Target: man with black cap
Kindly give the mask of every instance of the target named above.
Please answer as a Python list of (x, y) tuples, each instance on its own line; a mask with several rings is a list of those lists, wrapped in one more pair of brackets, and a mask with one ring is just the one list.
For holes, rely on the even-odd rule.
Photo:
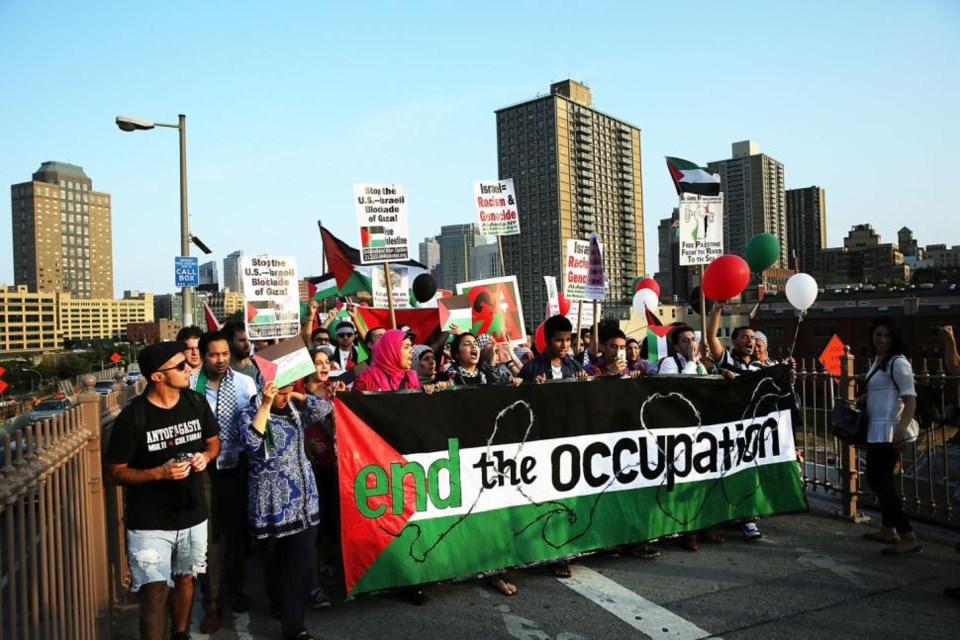
[(353, 324), (345, 320), (341, 320), (337, 325), (335, 333), (338, 345), (334, 358), (341, 370), (346, 371), (353, 369), (357, 364), (358, 352), (354, 344), (356, 336), (356, 330)]
[(188, 364), (184, 355), (186, 345), (181, 342), (163, 342), (146, 347), (138, 357), (139, 367), (148, 387), (124, 408), (114, 422), (107, 453), (110, 479), (115, 483), (126, 486), (125, 520), (128, 557), (132, 578), (132, 591), (140, 593), (140, 638), (160, 640), (164, 638), (168, 598), (172, 612), (172, 640), (189, 639), (189, 620), (195, 577), (205, 571), (207, 546), (207, 510), (200, 475), (219, 454), (218, 422), (204, 399), (189, 389)]

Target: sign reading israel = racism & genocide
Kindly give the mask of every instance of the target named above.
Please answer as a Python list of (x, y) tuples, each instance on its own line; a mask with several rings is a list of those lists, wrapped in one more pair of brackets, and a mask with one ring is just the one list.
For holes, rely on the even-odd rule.
[(496, 235), (500, 236), (520, 234), (520, 224), (516, 196), (512, 178), (495, 181), (474, 181), (474, 193), (481, 235)]

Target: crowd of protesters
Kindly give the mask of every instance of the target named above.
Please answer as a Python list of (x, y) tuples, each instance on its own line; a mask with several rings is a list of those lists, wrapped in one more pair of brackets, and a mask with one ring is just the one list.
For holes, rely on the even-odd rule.
[[(305, 609), (330, 606), (329, 590), (339, 577), (339, 525), (333, 400), (337, 393), (416, 391), (434, 393), (460, 386), (507, 385), (605, 377), (634, 378), (647, 375), (720, 376), (729, 378), (777, 364), (768, 357), (764, 335), (748, 326), (734, 328), (728, 348), (717, 337), (722, 306), (718, 304), (710, 315), (706, 341), (690, 326), (679, 324), (671, 329), (669, 355), (649, 362), (647, 344), (625, 335), (616, 323), (600, 323), (598, 332), (586, 328), (576, 336), (568, 318), (554, 315), (544, 323), (545, 348), (538, 352), (527, 342), (515, 346), (453, 327), (429, 345), (407, 330), (375, 327), (360, 331), (361, 323), (344, 319), (319, 326), (305, 339), (315, 366), (314, 374), (281, 388), (264, 379), (251, 356), (252, 346), (242, 323), (229, 323), (219, 331), (204, 333), (195, 328), (184, 329), (180, 342), (152, 345), (141, 352), (140, 368), (148, 384), (140, 409), (126, 408), (118, 419), (108, 456), (114, 481), (129, 486), (128, 500), (143, 500), (138, 509), (128, 509), (128, 535), (135, 590), (142, 591), (141, 628), (143, 637), (162, 638), (162, 607), (172, 586), (173, 638), (189, 638), (183, 606), (187, 579), (207, 573), (201, 580), (205, 616), (200, 630), (211, 634), (221, 626), (221, 603), (240, 613), (250, 608), (245, 593), (244, 554), (251, 539), (261, 549), (271, 612), (280, 620), (284, 638), (311, 639), (304, 625)], [(898, 327), (889, 317), (875, 321), (870, 333), (875, 357), (867, 383), (870, 425), (867, 481), (878, 496), (883, 513), (883, 527), (865, 537), (890, 544), (884, 553), (901, 555), (922, 549), (902, 510), (891, 476), (915, 407), (913, 380)], [(191, 418), (200, 420), (189, 455), (168, 458), (143, 444), (151, 429)], [(676, 537), (683, 549), (697, 551), (697, 541), (722, 542), (724, 537), (709, 529)], [(518, 588), (501, 574), (492, 576), (492, 586), (505, 595), (514, 595)], [(737, 523), (746, 541), (761, 538), (755, 518)], [(657, 557), (659, 552), (645, 544), (616, 550), (643, 558)], [(557, 577), (571, 576), (565, 560), (546, 565)], [(190, 477), (190, 493), (173, 492), (180, 502), (171, 502), (171, 488)], [(183, 402), (179, 395), (194, 389), (207, 403)], [(953, 345), (951, 365), (960, 371), (960, 362), (951, 331), (943, 339)], [(427, 601), (422, 588), (405, 590), (415, 604)], [(166, 534), (167, 542), (155, 543), (155, 528)], [(167, 511), (147, 518), (148, 511), (161, 508)], [(960, 588), (947, 594), (959, 598)]]

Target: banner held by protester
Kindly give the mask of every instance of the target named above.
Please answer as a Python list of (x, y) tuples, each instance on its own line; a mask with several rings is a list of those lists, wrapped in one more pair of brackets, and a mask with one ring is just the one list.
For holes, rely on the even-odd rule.
[(338, 395), (334, 403), (338, 445), (343, 554), (347, 591), (354, 594), (478, 574), (506, 567), (540, 562), (709, 526), (738, 518), (803, 510), (806, 506), (796, 455), (790, 412), (793, 400), (789, 367), (783, 365), (729, 379), (678, 378), (603, 379), (590, 383), (562, 382), (516, 387), (467, 388), (430, 395), (411, 393)]

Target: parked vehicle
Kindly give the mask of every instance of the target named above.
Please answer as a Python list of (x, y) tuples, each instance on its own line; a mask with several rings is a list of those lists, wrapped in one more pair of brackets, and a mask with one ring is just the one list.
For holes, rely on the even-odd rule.
[(55, 417), (71, 409), (73, 405), (69, 399), (65, 398), (51, 398), (41, 402), (35, 406), (29, 415), (30, 422), (36, 422)]
[(95, 385), (94, 390), (98, 393), (102, 395), (107, 395), (113, 392), (115, 383), (113, 380), (102, 380), (96, 382)]
[(134, 386), (139, 383), (142, 374), (138, 371), (128, 371), (124, 380), (125, 383), (129, 386)]

